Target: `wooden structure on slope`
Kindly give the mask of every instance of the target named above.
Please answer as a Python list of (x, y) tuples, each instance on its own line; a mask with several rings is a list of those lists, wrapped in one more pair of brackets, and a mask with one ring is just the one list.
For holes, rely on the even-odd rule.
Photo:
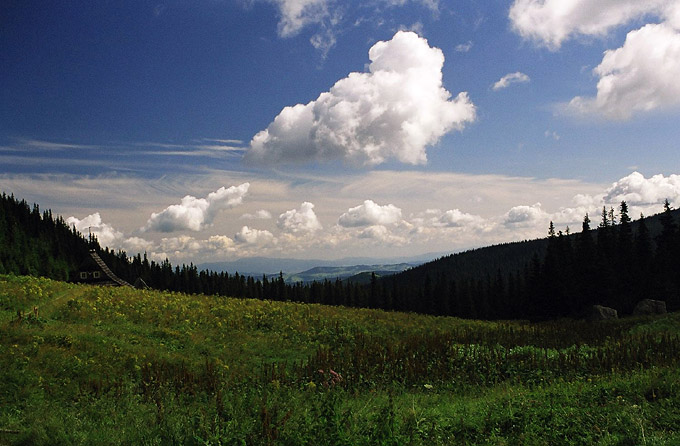
[(109, 286), (125, 286), (132, 287), (132, 285), (116, 276), (104, 262), (100, 257), (95, 250), (90, 250), (88, 258), (80, 265), (78, 275), (76, 281), (80, 283), (84, 283), (96, 285)]

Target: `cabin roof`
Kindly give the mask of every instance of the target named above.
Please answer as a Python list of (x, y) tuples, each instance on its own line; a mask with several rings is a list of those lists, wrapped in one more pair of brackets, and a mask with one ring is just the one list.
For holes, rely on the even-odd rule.
[(105, 276), (102, 281), (103, 283), (121, 286), (125, 286), (132, 287), (132, 285), (116, 276), (100, 257), (94, 249), (89, 251), (90, 256), (81, 266), (81, 270), (87, 267), (95, 267), (101, 271)]

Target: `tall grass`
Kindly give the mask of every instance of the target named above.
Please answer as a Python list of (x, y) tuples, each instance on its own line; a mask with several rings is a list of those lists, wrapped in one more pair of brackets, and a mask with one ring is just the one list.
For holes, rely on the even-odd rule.
[(369, 310), (74, 285), (28, 277), (0, 276), (0, 444), (211, 444), (281, 445), (304, 444), (671, 444), (680, 440), (674, 429), (680, 422), (680, 314), (594, 323), (566, 320), (537, 324), (521, 322), (483, 322)]

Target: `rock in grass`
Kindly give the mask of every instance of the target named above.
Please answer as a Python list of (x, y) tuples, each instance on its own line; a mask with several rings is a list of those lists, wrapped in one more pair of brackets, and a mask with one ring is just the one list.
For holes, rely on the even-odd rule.
[(597, 321), (613, 319), (618, 319), (618, 315), (617, 310), (612, 308), (600, 305), (593, 305), (590, 310), (586, 320), (593, 321)]
[(644, 299), (638, 303), (634, 309), (633, 314), (636, 315), (648, 315), (667, 314), (666, 305), (664, 301), (649, 299)]

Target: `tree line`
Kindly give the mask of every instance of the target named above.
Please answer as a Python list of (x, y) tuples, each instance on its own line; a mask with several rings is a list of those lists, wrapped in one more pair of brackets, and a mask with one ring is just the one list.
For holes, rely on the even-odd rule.
[[(594, 229), (588, 213), (583, 219), (581, 232), (572, 235), (568, 228), (563, 232), (557, 230), (550, 221), (547, 238), (518, 244), (514, 251), (523, 250), (505, 267), (499, 266), (493, 270), (480, 268), (472, 272), (465, 263), (466, 253), (439, 260), (403, 275), (385, 279), (382, 290), (384, 297), (395, 309), (469, 318), (494, 319), (508, 319), (525, 318), (536, 320), (564, 317), (580, 317), (588, 307), (597, 304), (613, 307), (621, 314), (630, 314), (641, 299), (650, 298), (666, 301), (669, 311), (680, 309), (680, 233), (669, 202), (664, 203), (663, 211), (654, 221), (643, 217), (632, 224), (626, 201), (620, 203), (618, 210), (603, 208), (599, 224)], [(490, 247), (487, 255), (480, 257), (492, 264), (502, 264), (502, 248)], [(659, 226), (652, 235), (648, 226), (649, 220)], [(517, 258), (525, 260), (521, 267), (517, 267)], [(440, 268), (447, 261), (453, 268)], [(456, 269), (455, 259), (462, 267)]]
[(680, 233), (668, 200), (658, 218), (661, 228), (652, 235), (644, 217), (632, 223), (626, 202), (621, 202), (618, 210), (603, 208), (600, 222), (594, 230), (588, 215), (584, 217), (580, 234), (557, 231), (551, 221), (546, 239), (505, 244), (448, 256), (394, 276), (380, 278), (373, 274), (368, 285), (338, 280), (290, 284), (285, 282), (282, 274), (274, 278), (256, 278), (234, 273), (200, 270), (193, 264), (173, 266), (168, 259), (159, 262), (148, 259), (146, 254), (129, 255), (124, 251), (103, 250), (94, 236), (85, 237), (49, 211), (41, 212), (38, 206), (3, 194), (0, 200), (0, 274), (17, 274), (41, 276), (62, 280), (74, 278), (90, 249), (95, 249), (116, 275), (132, 284), (139, 277), (154, 289), (236, 297), (363, 307), (482, 319), (544, 319), (579, 315), (588, 305), (599, 304), (613, 307), (623, 314), (629, 314), (637, 302), (645, 297), (665, 300), (670, 311), (680, 308)]

